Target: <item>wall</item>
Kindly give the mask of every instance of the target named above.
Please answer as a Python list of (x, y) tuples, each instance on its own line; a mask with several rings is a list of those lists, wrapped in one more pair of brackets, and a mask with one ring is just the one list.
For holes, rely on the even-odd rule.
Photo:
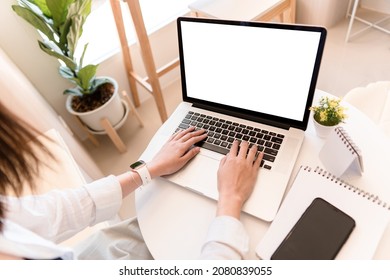
[[(345, 18), (349, 2), (351, 1), (351, 6), (353, 5), (355, 0), (296, 0), (296, 19), (297, 23), (320, 25), (324, 26), (328, 28), (336, 24)], [(390, 13), (390, 1), (386, 0), (360, 0), (359, 3), (361, 7), (374, 10), (385, 13)]]
[(324, 26), (328, 28), (336, 24), (340, 21), (345, 18), (349, 0), (296, 0), (296, 22), (298, 23)]
[(360, 4), (362, 7), (374, 10), (385, 13), (389, 13), (390, 15), (390, 1), (386, 0), (361, 0), (360, 3)]
[[(67, 88), (72, 87), (72, 84), (61, 77), (58, 73), (58, 63), (54, 58), (49, 56), (40, 50), (37, 41), (39, 37), (35, 29), (14, 13), (10, 5), (16, 4), (16, 0), (2, 0), (0, 3), (0, 25), (2, 29), (0, 37), (0, 46), (53, 108), (80, 137), (85, 138), (85, 134), (81, 131), (70, 114), (65, 110), (65, 101), (66, 97), (61, 93)], [(156, 33), (150, 35), (150, 40), (157, 67), (161, 67), (177, 56), (176, 25), (172, 23)], [(111, 76), (117, 80), (120, 88), (129, 91), (128, 82), (126, 76), (122, 59), (121, 53), (118, 53), (100, 64), (98, 71), (98, 75), (107, 75)], [(137, 51), (138, 47), (135, 45), (131, 47), (134, 67), (142, 76), (144, 72), (140, 57)], [(161, 84), (163, 88), (173, 80), (179, 78), (178, 69), (175, 70), (161, 78)], [(141, 101), (151, 96), (140, 88)]]

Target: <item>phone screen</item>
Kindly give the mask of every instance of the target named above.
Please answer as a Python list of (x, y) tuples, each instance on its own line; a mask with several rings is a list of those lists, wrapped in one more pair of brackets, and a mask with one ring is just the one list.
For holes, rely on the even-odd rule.
[(274, 260), (329, 260), (334, 259), (341, 248), (348, 238), (355, 226), (355, 222), (353, 218), (323, 199), (315, 198), (286, 237), (271, 257)]

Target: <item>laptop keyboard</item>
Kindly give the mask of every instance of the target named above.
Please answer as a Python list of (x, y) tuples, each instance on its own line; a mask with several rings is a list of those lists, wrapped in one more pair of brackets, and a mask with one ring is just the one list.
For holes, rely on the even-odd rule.
[(205, 140), (198, 143), (196, 145), (216, 152), (222, 154), (226, 155), (230, 149), (234, 140), (243, 141), (247, 141), (250, 143), (250, 147), (256, 144), (258, 152), (264, 152), (264, 154), (261, 166), (267, 169), (272, 169), (272, 164), (275, 160), (282, 143), (285, 136), (283, 134), (277, 133), (271, 131), (253, 127), (238, 123), (195, 112), (189, 111), (178, 127), (175, 132), (186, 129), (193, 125), (197, 129), (204, 129), (208, 136)]

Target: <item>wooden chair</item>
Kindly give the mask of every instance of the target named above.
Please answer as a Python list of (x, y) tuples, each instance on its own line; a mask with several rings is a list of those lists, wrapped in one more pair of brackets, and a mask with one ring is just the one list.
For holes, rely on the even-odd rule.
[(178, 58), (167, 64), (159, 69), (156, 68), (148, 36), (145, 27), (139, 2), (139, 0), (124, 0), (128, 5), (138, 40), (145, 69), (148, 77), (143, 78), (135, 72), (132, 64), (130, 51), (125, 31), (125, 25), (123, 20), (121, 4), (120, 4), (119, 0), (110, 0), (111, 5), (121, 45), (123, 58), (125, 67), (133, 100), (136, 107), (140, 106), (140, 102), (136, 85), (138, 83), (149, 92), (153, 95), (162, 121), (164, 122), (168, 117), (165, 105), (159, 80), (160, 77), (179, 65), (179, 60)]

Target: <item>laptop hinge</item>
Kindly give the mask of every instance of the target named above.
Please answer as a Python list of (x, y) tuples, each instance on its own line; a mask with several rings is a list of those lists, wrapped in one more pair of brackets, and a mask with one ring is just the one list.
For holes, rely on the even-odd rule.
[(280, 122), (267, 119), (252, 115), (253, 114), (248, 114), (235, 111), (227, 109), (221, 107), (209, 106), (205, 104), (196, 103), (192, 103), (194, 107), (211, 111), (235, 117), (252, 121), (259, 123), (276, 127), (287, 130), (289, 130), (291, 126)]

